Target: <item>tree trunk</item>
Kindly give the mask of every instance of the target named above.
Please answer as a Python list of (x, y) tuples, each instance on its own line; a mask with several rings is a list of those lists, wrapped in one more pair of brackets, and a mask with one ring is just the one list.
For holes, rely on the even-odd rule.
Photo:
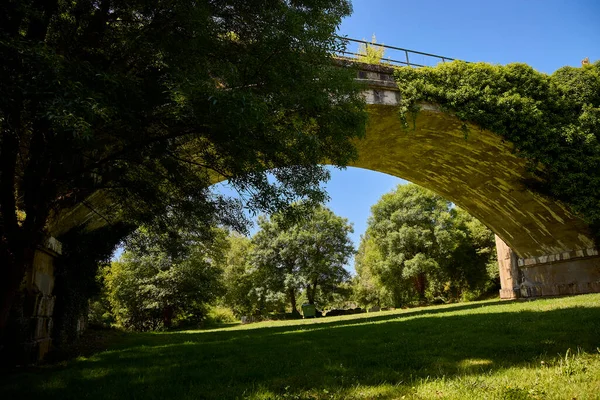
[(313, 282), (312, 287), (310, 286), (307, 287), (307, 295), (309, 303), (309, 304), (314, 305), (315, 303), (315, 298), (318, 281), (316, 278)]
[(419, 300), (421, 301), (425, 301), (425, 287), (427, 284), (427, 278), (424, 273), (421, 272), (418, 276), (417, 278), (419, 282)]
[(419, 273), (415, 278), (415, 286), (419, 296), (419, 299), (422, 303), (425, 299), (426, 279), (426, 277), (424, 273)]
[(297, 308), (296, 300), (296, 296), (294, 288), (290, 288), (289, 291), (289, 295), (292, 312), (293, 315), (298, 315), (300, 314)]
[(172, 324), (172, 320), (174, 315), (174, 310), (173, 306), (168, 305), (163, 308), (163, 325), (167, 328), (171, 328)]

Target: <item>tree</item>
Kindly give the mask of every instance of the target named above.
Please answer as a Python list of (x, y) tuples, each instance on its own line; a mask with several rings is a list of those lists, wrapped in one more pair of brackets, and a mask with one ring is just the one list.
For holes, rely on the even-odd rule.
[(219, 239), (207, 247), (195, 245), (189, 252), (185, 259), (175, 259), (159, 248), (149, 252), (125, 251), (120, 260), (114, 262), (104, 270), (104, 280), (109, 300), (118, 325), (138, 330), (154, 330), (161, 326), (170, 328), (174, 319), (187, 320), (199, 324), (205, 314), (206, 305), (216, 300), (223, 292), (221, 278), (225, 252), (225, 236), (223, 232), (218, 232)]
[[(208, 187), (218, 179), (227, 179), (247, 197), (248, 208), (270, 212), (281, 209), (295, 198), (319, 203), (326, 196), (318, 184), (329, 176), (319, 162), (325, 159), (343, 166), (356, 156), (351, 140), (364, 132), (365, 117), (360, 90), (353, 81), (353, 71), (333, 64), (331, 55), (344, 44), (333, 35), (341, 19), (352, 11), (347, 0), (246, 0), (204, 1), (162, 0), (152, 2), (101, 0), (31, 0), (3, 2), (0, 6), (0, 292), (0, 332), (4, 329), (14, 296), (37, 247), (50, 235), (63, 236), (81, 223), (67, 211), (80, 208), (93, 215), (89, 229), (123, 220), (132, 230), (143, 224), (156, 231), (170, 231), (174, 237), (182, 227), (199, 235), (219, 223), (245, 229), (239, 203), (211, 194)], [(267, 181), (265, 170), (272, 170), (276, 182)]]
[(384, 55), (385, 49), (383, 46), (376, 44), (376, 38), (374, 33), (370, 44), (360, 43), (358, 50), (358, 54), (357, 61), (370, 64), (380, 64), (382, 59)]
[[(465, 212), (441, 197), (416, 185), (401, 185), (394, 191), (385, 195), (373, 206), (366, 235), (361, 240), (361, 250), (356, 260), (363, 302), (370, 303), (382, 299), (381, 286), (391, 296), (395, 306), (399, 306), (411, 299), (413, 292), (422, 303), (429, 297), (444, 294), (458, 299), (463, 291), (480, 289), (488, 283), (487, 266), (493, 256), (493, 233)], [(369, 288), (373, 293), (364, 293)]]
[[(374, 241), (367, 232), (366, 234), (362, 235), (357, 253), (355, 257), (355, 269), (357, 274), (354, 280), (354, 297), (357, 302), (366, 308), (374, 306), (383, 307), (395, 305), (391, 294), (388, 288), (395, 286), (385, 283), (386, 279), (378, 268), (383, 260), (380, 251)], [(402, 296), (399, 293), (397, 297)]]
[(315, 304), (319, 296), (327, 296), (350, 277), (344, 266), (354, 252), (349, 236), (353, 229), (346, 219), (337, 216), (330, 210), (321, 206), (314, 209), (301, 220), (293, 224), (287, 224), (281, 214), (273, 215), (270, 219), (264, 218), (259, 219), (260, 230), (253, 238), (252, 263), (264, 278), (265, 287), (274, 292), (285, 293), (293, 313), (298, 315), (297, 300), (299, 292), (303, 289), (310, 304)]
[(258, 221), (260, 229), (252, 239), (253, 249), (251, 256), (255, 274), (260, 282), (254, 290), (261, 294), (261, 298), (273, 298), (282, 293), (290, 304), (292, 314), (298, 315), (297, 302), (298, 291), (302, 283), (300, 275), (300, 267), (297, 256), (292, 249), (287, 248), (294, 241), (287, 229), (285, 221), (279, 221), (277, 215), (272, 218), (260, 217)]
[(372, 214), (369, 220), (368, 230), (377, 244), (382, 254), (382, 275), (392, 278), (412, 281), (415, 290), (421, 301), (425, 301), (425, 293), (428, 284), (427, 279), (437, 273), (440, 267), (439, 262), (446, 254), (447, 250), (443, 245), (442, 241), (438, 240), (438, 235), (444, 235), (450, 219), (450, 203), (444, 199), (416, 185), (399, 185), (396, 191), (385, 195), (372, 208)]
[(354, 248), (349, 236), (353, 231), (352, 225), (344, 218), (337, 216), (330, 210), (324, 207), (318, 207), (305, 219), (293, 227), (290, 244), (285, 250), (298, 259), (299, 268), (304, 282), (307, 300), (309, 304), (314, 304), (319, 294), (323, 300), (329, 294), (335, 291), (340, 284), (348, 280), (349, 274), (344, 267), (354, 253)]
[(225, 289), (225, 294), (223, 300), (224, 304), (229, 307), (238, 315), (252, 315), (259, 311), (258, 306), (259, 301), (253, 288), (257, 286), (256, 277), (250, 263), (250, 257), (252, 250), (252, 245), (250, 239), (239, 234), (231, 233), (228, 237), (228, 250), (226, 254), (224, 266), (223, 281)]
[(451, 257), (443, 266), (448, 281), (446, 289), (454, 299), (460, 299), (465, 291), (476, 294), (489, 291), (493, 288), (498, 290), (499, 273), (495, 248), (495, 238), (494, 233), (479, 221), (463, 210), (456, 206), (453, 224), (455, 228), (454, 238), (455, 242)]

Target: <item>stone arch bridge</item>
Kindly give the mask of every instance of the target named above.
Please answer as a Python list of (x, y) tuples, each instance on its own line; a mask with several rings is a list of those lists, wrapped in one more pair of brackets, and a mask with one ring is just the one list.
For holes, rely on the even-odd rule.
[[(495, 232), (502, 289), (500, 293), (502, 298), (528, 297), (595, 292), (600, 292), (600, 258), (588, 226), (559, 202), (532, 192), (524, 184), (524, 180), (531, 177), (526, 168), (525, 161), (513, 154), (511, 143), (503, 141), (501, 137), (474, 125), (469, 126), (468, 136), (463, 132), (463, 122), (431, 105), (424, 104), (416, 119), (414, 129), (403, 130), (398, 114), (399, 91), (393, 76), (394, 67), (358, 63), (357, 80), (364, 84), (369, 116), (366, 138), (355, 142), (360, 156), (352, 166), (389, 174), (415, 183), (436, 192), (467, 211)], [(60, 228), (51, 231), (52, 236), (58, 236), (76, 225), (90, 223), (89, 228), (105, 223), (87, 207), (79, 206), (61, 216), (57, 224)], [(94, 206), (96, 196), (92, 196), (87, 203)]]
[[(570, 212), (564, 205), (530, 191), (522, 182), (529, 176), (524, 161), (512, 153), (512, 146), (493, 133), (471, 126), (467, 139), (462, 129), (462, 122), (430, 105), (424, 105), (416, 120), (415, 129), (406, 131), (402, 127), (397, 113), (398, 89), (393, 77), (393, 66), (359, 64), (357, 80), (365, 84), (365, 95), (368, 105), (369, 118), (366, 139), (355, 142), (360, 155), (354, 166), (393, 175), (413, 182), (434, 191), (468, 211), (495, 232), (502, 288), (500, 292), (501, 298), (529, 297), (594, 292), (600, 292), (600, 260), (590, 232), (585, 223)], [(36, 253), (33, 270), (26, 275), (24, 285), (35, 297), (31, 302), (36, 305), (30, 313), (35, 332), (26, 344), (33, 359), (41, 359), (49, 348), (53, 313), (54, 259), (61, 254), (61, 244), (51, 236), (46, 247)], [(50, 235), (56, 237), (76, 226), (86, 224), (90, 230), (106, 224), (90, 207), (81, 205), (60, 215), (50, 229)], [(102, 208), (103, 196), (96, 193), (86, 202), (93, 207)]]
[(397, 85), (393, 77), (393, 66), (360, 64), (357, 79), (366, 85), (365, 93), (369, 115), (366, 138), (356, 142), (360, 155), (354, 166), (394, 175), (430, 189), (458, 205), (480, 220), (495, 233), (502, 288), (500, 292), (502, 298), (528, 297), (593, 292), (600, 292), (600, 258), (589, 228), (581, 219), (574, 215), (561, 203), (533, 192), (523, 182), (532, 175), (526, 169), (525, 160), (512, 153), (512, 143), (503, 141), (501, 137), (471, 124), (466, 138), (463, 128), (463, 123), (451, 115), (440, 111), (435, 106), (423, 104), (413, 127), (407, 130), (402, 127), (397, 110), (399, 95)]

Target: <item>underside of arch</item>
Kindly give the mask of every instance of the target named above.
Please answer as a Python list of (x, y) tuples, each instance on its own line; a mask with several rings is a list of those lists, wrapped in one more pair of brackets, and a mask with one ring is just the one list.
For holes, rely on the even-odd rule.
[(367, 131), (366, 138), (357, 142), (359, 157), (353, 166), (385, 173), (408, 180), (436, 192), (466, 210), (490, 228), (501, 238), (522, 258), (529, 258), (580, 251), (595, 247), (588, 227), (583, 221), (571, 213), (563, 204), (533, 192), (524, 185), (525, 180), (533, 178), (527, 170), (525, 161), (513, 154), (511, 144), (502, 140), (499, 136), (472, 125), (465, 132), (462, 122), (450, 115), (431, 108), (422, 110), (416, 116), (415, 125), (406, 130), (402, 126), (396, 106), (391, 105), (373, 104), (368, 106), (370, 116)]

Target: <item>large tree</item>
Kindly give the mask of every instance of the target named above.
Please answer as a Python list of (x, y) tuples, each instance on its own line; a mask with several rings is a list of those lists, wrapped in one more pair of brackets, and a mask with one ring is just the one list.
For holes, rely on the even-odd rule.
[(297, 314), (297, 297), (300, 291), (304, 292), (309, 303), (314, 305), (318, 295), (326, 296), (349, 278), (349, 273), (343, 268), (355, 251), (348, 234), (352, 232), (352, 227), (345, 218), (337, 216), (330, 210), (321, 206), (307, 212), (301, 220), (289, 225), (281, 215), (274, 215), (270, 219), (262, 218), (259, 223), (261, 229), (253, 238), (252, 264), (260, 271), (264, 271), (265, 280), (264, 284), (272, 291), (286, 293), (292, 312)]
[(378, 302), (386, 293), (397, 307), (411, 299), (413, 292), (421, 302), (426, 300), (426, 294), (444, 294), (457, 298), (466, 290), (476, 290), (485, 286), (488, 275), (487, 265), (493, 257), (493, 233), (469, 215), (435, 193), (413, 184), (398, 186), (396, 190), (383, 196), (372, 208), (372, 213), (369, 219), (367, 233), (362, 239), (360, 253), (356, 260), (359, 277), (358, 287), (365, 291), (368, 287), (377, 292), (368, 296), (363, 292), (361, 297), (365, 303)]
[[(362, 135), (365, 120), (363, 102), (351, 71), (332, 62), (332, 53), (344, 44), (333, 35), (341, 19), (352, 11), (348, 0), (153, 0), (24, 0), (6, 0), (0, 6), (0, 329), (4, 328), (13, 298), (36, 249), (50, 235), (63, 235), (79, 223), (73, 210), (86, 209), (96, 222), (89, 227), (124, 221), (132, 228), (141, 224), (176, 235), (181, 227), (200, 235), (218, 222), (243, 228), (237, 202), (210, 194), (208, 187), (218, 179), (229, 179), (236, 188), (246, 194), (248, 207), (271, 212), (296, 199), (318, 202), (326, 196), (318, 184), (329, 176), (318, 163), (324, 160), (343, 166), (356, 155), (350, 139)], [(269, 182), (264, 171), (271, 169), (276, 180)]]
[[(141, 252), (137, 249), (127, 249), (118, 261), (113, 261), (109, 267), (105, 267), (103, 274), (104, 287), (117, 323), (124, 327), (139, 330), (152, 330), (162, 326), (169, 328), (175, 318), (199, 324), (205, 315), (207, 305), (223, 294), (222, 276), (227, 246), (226, 233), (219, 229), (214, 235), (218, 238), (207, 245), (200, 242), (190, 246), (184, 259), (174, 257), (159, 247), (153, 247)], [(143, 232), (142, 236), (149, 235)]]
[(382, 255), (382, 273), (388, 281), (394, 277), (397, 281), (406, 280), (412, 281), (415, 289), (421, 300), (425, 300), (425, 293), (428, 283), (428, 278), (437, 273), (440, 267), (439, 262), (445, 255), (448, 249), (442, 245), (447, 241), (438, 240), (439, 235), (443, 237), (451, 219), (450, 202), (416, 185), (399, 185), (395, 191), (384, 195), (372, 208), (372, 214), (369, 220), (368, 231), (378, 245)]

